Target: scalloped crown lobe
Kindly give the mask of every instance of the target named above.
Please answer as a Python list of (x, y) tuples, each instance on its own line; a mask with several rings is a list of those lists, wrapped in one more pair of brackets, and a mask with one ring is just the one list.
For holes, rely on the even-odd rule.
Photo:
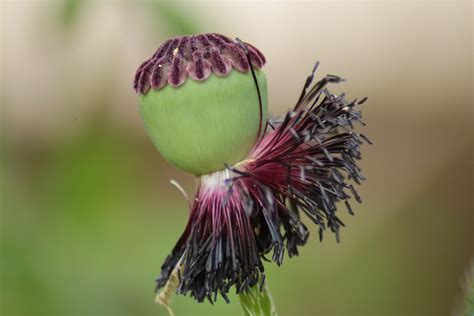
[[(157, 89), (164, 87), (167, 83), (174, 87), (178, 87), (184, 83), (189, 75), (192, 80), (202, 81), (206, 80), (212, 72), (219, 76), (225, 76), (234, 68), (241, 72), (246, 72), (250, 69), (245, 50), (240, 46), (238, 42), (220, 34), (213, 33), (175, 37), (164, 42), (153, 55), (139, 66), (134, 79), (134, 88), (137, 93), (146, 94), (150, 88)], [(264, 56), (257, 48), (250, 44), (244, 42), (243, 44), (247, 50), (253, 67), (262, 68), (266, 61)]]

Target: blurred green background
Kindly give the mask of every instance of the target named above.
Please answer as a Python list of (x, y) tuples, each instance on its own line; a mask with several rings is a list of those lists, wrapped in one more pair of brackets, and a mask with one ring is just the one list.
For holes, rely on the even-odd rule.
[[(154, 304), (154, 282), (162, 263), (186, 225), (188, 212), (185, 200), (168, 180), (177, 179), (189, 193), (194, 189), (194, 178), (167, 165), (148, 139), (139, 117), (136, 97), (131, 85), (135, 70), (166, 38), (180, 34), (214, 31), (254, 43), (267, 57), (270, 111), (280, 115), (293, 105), (315, 60), (322, 62), (319, 74), (334, 73), (349, 79), (334, 91), (345, 92), (351, 97), (370, 97), (363, 109), (368, 126), (362, 130), (376, 143), (365, 147), (362, 166), (368, 181), (359, 189), (365, 203), (356, 207), (356, 217), (341, 215), (347, 226), (342, 232), (342, 242), (338, 245), (329, 233), (321, 244), (313, 234), (298, 258), (287, 259), (281, 268), (267, 263), (267, 279), (280, 315), (453, 315), (461, 302), (464, 275), (474, 254), (473, 169), (473, 65), (472, 2), (447, 2), (234, 2), (90, 1), (70, 0), (66, 1), (2, 1), (1, 6), (1, 173), (1, 315), (167, 315), (166, 311)], [(237, 298), (233, 295), (231, 304), (198, 304), (188, 297), (175, 297), (172, 304), (177, 315), (241, 315)]]

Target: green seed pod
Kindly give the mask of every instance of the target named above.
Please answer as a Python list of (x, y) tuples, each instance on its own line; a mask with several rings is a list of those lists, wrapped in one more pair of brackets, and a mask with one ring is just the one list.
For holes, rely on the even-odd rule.
[(265, 62), (264, 56), (252, 45), (234, 41), (220, 34), (200, 34), (202, 35), (177, 37), (164, 42), (154, 55), (140, 66), (135, 77), (135, 88), (139, 95), (139, 109), (147, 131), (154, 144), (166, 160), (180, 169), (199, 175), (224, 169), (226, 164), (232, 165), (246, 157), (255, 143), (266, 122), (267, 108), (267, 87), (266, 78), (261, 68)]

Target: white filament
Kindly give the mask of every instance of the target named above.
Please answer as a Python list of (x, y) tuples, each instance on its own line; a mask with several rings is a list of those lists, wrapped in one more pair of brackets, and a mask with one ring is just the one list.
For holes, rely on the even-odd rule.
[(235, 175), (232, 171), (228, 169), (224, 169), (224, 170), (217, 171), (209, 174), (203, 175), (201, 177), (201, 184), (203, 189), (206, 190), (218, 190), (223, 189), (227, 187), (227, 182), (226, 180), (230, 179)]

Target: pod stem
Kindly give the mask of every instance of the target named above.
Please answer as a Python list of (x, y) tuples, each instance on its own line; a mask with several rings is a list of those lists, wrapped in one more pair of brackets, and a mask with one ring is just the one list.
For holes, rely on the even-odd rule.
[(256, 285), (246, 291), (239, 294), (239, 300), (241, 304), (245, 316), (277, 316), (277, 314), (273, 299), (270, 293), (266, 284), (266, 282), (261, 289), (258, 284)]

